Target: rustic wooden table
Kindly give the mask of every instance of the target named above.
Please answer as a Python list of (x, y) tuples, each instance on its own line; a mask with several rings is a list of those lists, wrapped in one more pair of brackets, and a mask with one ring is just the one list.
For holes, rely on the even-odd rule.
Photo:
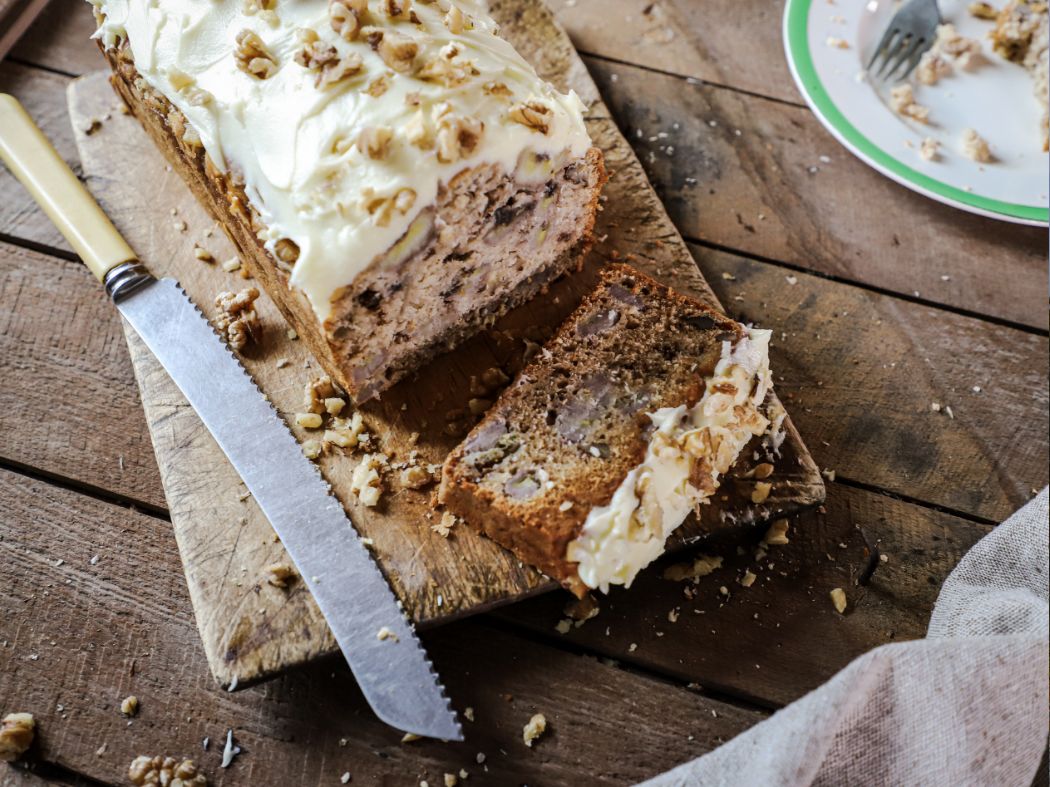
[[(31, 772), (0, 765), (0, 784), (122, 784), (134, 755), (166, 754), (196, 758), (214, 784), (338, 784), (346, 772), (355, 784), (440, 785), (445, 773), (470, 772), (469, 784), (624, 784), (640, 780), (707, 751), (819, 684), (857, 655), (885, 642), (920, 637), (941, 582), (968, 547), (1048, 481), (1047, 232), (970, 216), (916, 196), (874, 173), (839, 147), (805, 107), (788, 74), (780, 41), (781, 3), (764, 0), (563, 0), (554, 5), (713, 288), (735, 317), (775, 329), (777, 387), (829, 481), (827, 507), (798, 521), (789, 544), (768, 557), (764, 579), (745, 589), (734, 581), (751, 557), (727, 552), (726, 567), (689, 590), (650, 571), (632, 591), (607, 599), (598, 618), (563, 635), (554, 630), (564, 598), (544, 597), (434, 631), (425, 638), (459, 708), (473, 707), (465, 744), (407, 743), (372, 717), (344, 665), (333, 659), (236, 695), (216, 688), (205, 663), (117, 315), (62, 239), (5, 170), (0, 172), (0, 712), (29, 711), (39, 720)], [(56, 0), (0, 69), (0, 90), (16, 95), (76, 167), (64, 90), (74, 77), (101, 67), (87, 3)], [(888, 557), (864, 585), (837, 555), (866, 541)], [(521, 727), (536, 711), (546, 714), (550, 730), (532, 749), (522, 745)], [(243, 752), (226, 771), (219, 767), (221, 743), (230, 728)], [(845, 587), (851, 607), (839, 616), (827, 598), (833, 587)], [(123, 697), (136, 694), (142, 709), (130, 723), (118, 711)]]

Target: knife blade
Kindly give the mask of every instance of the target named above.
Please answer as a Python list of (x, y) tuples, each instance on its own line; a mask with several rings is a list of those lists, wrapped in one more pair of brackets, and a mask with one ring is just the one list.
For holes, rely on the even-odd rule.
[(381, 720), (402, 731), (444, 740), (462, 740), (462, 729), (421, 643), (391, 588), (316, 466), (303, 455), (300, 445), (226, 344), (174, 280), (153, 278), (15, 99), (0, 93), (0, 157), (26, 187), (106, 289), (119, 310), (159, 360), (231, 462), (275, 530), (323, 614), (368, 703)]

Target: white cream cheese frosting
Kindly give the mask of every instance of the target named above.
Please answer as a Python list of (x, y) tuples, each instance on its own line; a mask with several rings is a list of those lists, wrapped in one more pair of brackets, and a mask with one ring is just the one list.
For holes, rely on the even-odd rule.
[(272, 252), (286, 238), (299, 248), (290, 277), (292, 286), (304, 291), (321, 321), (331, 313), (331, 299), (375, 259), (396, 244), (422, 210), (434, 203), (439, 187), (464, 169), (491, 163), (512, 174), (525, 150), (552, 157), (582, 156), (591, 145), (582, 117), (584, 107), (574, 92), (564, 96), (542, 80), (509, 43), (498, 37), (496, 23), (472, 0), (251, 0), (91, 0), (103, 18), (95, 36), (108, 48), (126, 39), (141, 77), (182, 112), (214, 164), (243, 178), (246, 194), (267, 228), (262, 238)]
[[(590, 510), (578, 537), (568, 544), (566, 559), (577, 563), (578, 575), (585, 585), (607, 592), (610, 585), (622, 584), (629, 587), (638, 572), (662, 554), (668, 537), (697, 505), (707, 502), (750, 438), (765, 433), (770, 423), (759, 409), (772, 385), (767, 354), (771, 331), (750, 329), (746, 337), (735, 343), (723, 342), (721, 358), (706, 383), (702, 398), (693, 406), (666, 407), (648, 414), (654, 428), (643, 461), (626, 475), (607, 505)], [(704, 478), (703, 489), (693, 485), (694, 478)]]

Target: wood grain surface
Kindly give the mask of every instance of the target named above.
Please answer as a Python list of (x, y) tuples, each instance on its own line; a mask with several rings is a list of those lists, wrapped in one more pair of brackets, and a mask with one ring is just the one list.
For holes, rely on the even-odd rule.
[[(834, 472), (824, 513), (812, 513), (746, 589), (736, 582), (742, 570), (756, 567), (752, 550), (708, 540), (697, 551), (724, 556), (726, 566), (691, 586), (649, 572), (636, 588), (607, 598), (598, 617), (562, 636), (553, 626), (564, 617), (560, 595), (549, 594), (423, 634), (459, 707), (476, 709), (463, 747), (424, 742), (403, 745), (371, 717), (338, 659), (323, 660), (259, 687), (230, 695), (216, 687), (205, 664), (119, 319), (94, 282), (11, 178), (0, 168), (0, 531), (0, 713), (27, 710), (37, 715), (40, 739), (20, 764), (0, 766), (0, 785), (124, 785), (130, 757), (145, 753), (196, 757), (213, 785), (339, 784), (344, 772), (363, 784), (442, 784), (442, 774), (465, 766), (471, 784), (632, 784), (706, 750), (809, 690), (871, 646), (921, 635), (940, 584), (970, 544), (1047, 479), (1047, 331), (1009, 318), (1010, 300), (1047, 292), (1046, 268), (1034, 254), (1046, 235), (919, 205), (891, 253), (864, 245), (900, 213), (901, 190), (850, 160), (799, 103), (779, 46), (781, 3), (762, 0), (554, 0), (555, 11), (583, 52), (618, 123), (672, 210), (711, 286), (733, 316), (773, 327), (781, 338), (771, 350), (779, 388), (821, 467)], [(69, 162), (80, 166), (64, 101), (70, 78), (101, 66), (87, 2), (54, 0), (0, 72), (0, 88), (24, 101)], [(699, 91), (716, 111), (739, 96), (741, 136), (768, 143), (781, 161), (833, 160), (813, 177), (790, 178), (791, 194), (760, 182), (738, 190), (739, 203), (683, 183), (703, 172), (707, 144), (730, 171), (741, 154), (712, 134), (725, 117), (681, 112), (688, 91)], [(704, 211), (736, 208), (745, 218), (768, 209), (755, 196), (811, 206), (810, 222), (867, 263), (837, 261), (818, 233), (814, 255), (712, 225)], [(693, 152), (670, 159), (636, 129), (668, 129), (677, 121)], [(865, 565), (865, 538), (888, 556), (865, 586), (856, 583), (847, 567)], [(546, 713), (552, 731), (531, 750), (521, 743), (521, 726), (536, 711)], [(914, 286), (932, 242), (951, 281)], [(244, 751), (228, 770), (219, 767), (216, 741), (231, 727)], [(697, 223), (742, 239), (743, 250), (695, 236)], [(843, 582), (851, 606), (843, 617), (832, 611), (826, 590)], [(129, 691), (144, 700), (131, 726), (116, 708)], [(788, 117), (793, 143), (771, 136)], [(982, 281), (996, 270), (1011, 272), (984, 292)], [(955, 418), (928, 409), (932, 400), (951, 405)]]
[[(281, 544), (217, 446), (141, 341), (129, 329), (128, 342), (200, 630), (212, 671), (223, 685), (242, 686), (334, 651), (335, 644), (308, 592), (300, 582), (282, 591), (265, 583), (266, 566), (289, 561)], [(505, 36), (531, 59), (541, 74), (575, 90), (588, 105), (588, 126), (612, 173), (597, 233), (604, 240), (589, 258), (584, 273), (557, 283), (548, 295), (514, 312), (486, 333), (360, 409), (378, 450), (397, 461), (417, 450), (423, 463), (439, 465), (459, 437), (447, 432), (448, 412), (466, 408), (470, 378), (495, 365), (511, 373), (520, 366), (526, 342), (499, 340), (516, 331), (535, 340), (552, 331), (591, 287), (595, 272), (607, 257), (625, 258), (678, 289), (718, 305), (647, 182), (636, 158), (610, 119), (580, 60), (545, 8), (522, 0), (493, 6)], [(70, 85), (70, 112), (89, 188), (154, 274), (174, 276), (208, 317), (215, 318), (214, 294), (248, 286), (240, 276), (195, 259), (194, 246), (202, 246), (219, 261), (235, 253), (133, 121), (119, 110), (103, 73), (83, 78)], [(396, 473), (387, 474), (385, 500), (376, 508), (361, 506), (349, 488), (359, 457), (335, 452), (318, 462), (359, 531), (373, 540), (376, 559), (411, 617), (423, 625), (449, 620), (552, 587), (550, 581), (480, 535), (460, 526), (450, 539), (436, 534), (430, 491), (398, 487)], [(747, 523), (789, 514), (823, 499), (823, 481), (790, 423), (787, 441), (774, 473), (771, 497), (757, 506), (750, 501), (753, 482), (743, 480), (751, 458), (724, 485), (726, 502), (710, 507), (702, 522), (689, 521), (676, 535), (676, 543), (684, 543), (720, 526), (721, 516)], [(282, 318), (268, 298), (258, 305), (265, 332), (257, 347), (244, 353), (244, 365), (290, 424), (301, 405), (303, 384), (321, 372), (302, 343), (288, 339)], [(296, 428), (300, 440), (317, 434)], [(96, 118), (102, 126), (88, 133)], [(130, 167), (137, 177), (122, 177)]]

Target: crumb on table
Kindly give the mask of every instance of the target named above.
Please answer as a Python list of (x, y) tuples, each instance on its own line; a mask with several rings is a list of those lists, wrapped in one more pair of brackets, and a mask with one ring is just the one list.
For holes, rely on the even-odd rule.
[(0, 724), (0, 761), (10, 762), (17, 759), (28, 750), (33, 740), (35, 729), (35, 721), (32, 714), (21, 712), (7, 714)]
[(961, 139), (961, 148), (964, 155), (974, 161), (982, 163), (986, 163), (992, 161), (992, 156), (990, 148), (986, 140), (979, 135), (977, 131), (971, 128), (968, 128), (963, 131)]
[(534, 741), (540, 737), (546, 730), (547, 723), (544, 714), (537, 713), (533, 715), (523, 729), (523, 740), (526, 746), (531, 748)]

